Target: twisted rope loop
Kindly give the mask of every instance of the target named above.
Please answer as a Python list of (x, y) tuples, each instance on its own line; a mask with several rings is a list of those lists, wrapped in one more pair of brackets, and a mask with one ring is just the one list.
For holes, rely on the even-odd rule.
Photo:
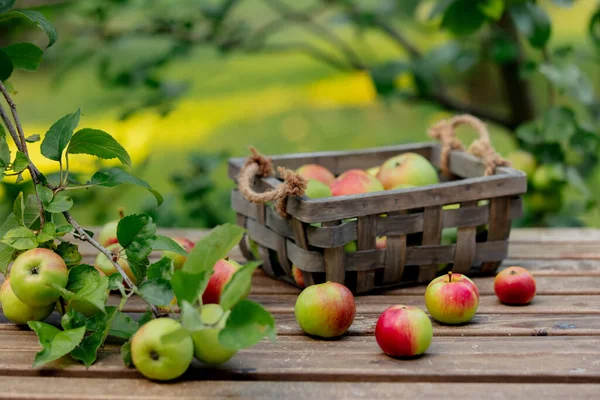
[(250, 156), (242, 168), (238, 176), (238, 188), (247, 200), (257, 204), (263, 204), (275, 201), (276, 211), (283, 216), (287, 216), (286, 208), (287, 198), (290, 196), (302, 196), (306, 190), (307, 186), (307, 181), (299, 175), (292, 171), (286, 168), (278, 167), (278, 173), (283, 178), (284, 182), (275, 189), (268, 190), (262, 193), (255, 192), (252, 188), (252, 183), (255, 176), (265, 177), (273, 175), (273, 166), (271, 160), (261, 155), (255, 148), (251, 147), (252, 156)]
[(464, 146), (456, 136), (456, 128), (461, 125), (469, 125), (479, 133), (480, 137), (472, 143), (468, 150), (472, 154), (481, 159), (486, 167), (485, 172), (486, 176), (494, 174), (497, 166), (510, 166), (510, 163), (496, 152), (491, 143), (488, 130), (483, 122), (477, 118), (467, 114), (456, 116), (448, 120), (443, 120), (434, 125), (428, 132), (429, 136), (440, 141), (442, 145), (441, 156), (440, 162), (442, 171), (446, 176), (450, 176), (449, 160), (450, 152), (454, 150), (465, 151)]

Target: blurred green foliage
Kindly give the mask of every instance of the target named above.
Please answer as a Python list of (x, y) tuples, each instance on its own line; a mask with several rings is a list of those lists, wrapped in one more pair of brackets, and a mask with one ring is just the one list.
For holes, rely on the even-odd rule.
[[(92, 0), (83, 2), (69, 2), (49, 9), (60, 27), (61, 37), (56, 50), (47, 57), (59, 77), (54, 92), (80, 95), (76, 85), (84, 85), (87, 108), (114, 118), (131, 118), (149, 109), (170, 119), (186, 98), (207, 99), (199, 107), (218, 104), (221, 122), (193, 139), (178, 126), (176, 131), (204, 154), (195, 160), (185, 156), (197, 150), (154, 148), (142, 175), (161, 190), (174, 194), (154, 216), (164, 225), (203, 226), (212, 224), (211, 218), (232, 219), (231, 213), (220, 214), (215, 211), (226, 209), (228, 182), (223, 165), (213, 165), (205, 153), (245, 154), (249, 143), (268, 153), (367, 147), (425, 139), (424, 132), (439, 116), (439, 110), (473, 113), (491, 123), (495, 146), (508, 157), (516, 147), (533, 155), (535, 167), (530, 173), (530, 191), (523, 225), (563, 225), (600, 224), (596, 199), (600, 190), (598, 162), (600, 109), (597, 68), (600, 42), (600, 8), (590, 1), (466, 0), (314, 0), (299, 2), (276, 0)], [(135, 193), (123, 193), (123, 202), (113, 198), (98, 201), (113, 207), (94, 206), (93, 222), (102, 222), (118, 205), (146, 208)], [(575, 24), (585, 24), (587, 37), (569, 36), (561, 26), (574, 18), (561, 18), (574, 7), (579, 9)], [(18, 88), (39, 87), (40, 82), (20, 82)], [(196, 177), (198, 182), (185, 186), (183, 176)], [(39, 114), (46, 112), (32, 100), (29, 106)], [(461, 137), (470, 140), (471, 136), (461, 131)], [(89, 200), (102, 199), (92, 193)], [(232, 102), (221, 102), (230, 95)]]

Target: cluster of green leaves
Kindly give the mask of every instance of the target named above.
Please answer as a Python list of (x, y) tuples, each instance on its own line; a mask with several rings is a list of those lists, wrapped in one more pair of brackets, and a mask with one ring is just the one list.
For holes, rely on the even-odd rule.
[[(181, 329), (170, 335), (163, 340), (176, 340), (183, 335), (213, 327), (205, 324), (200, 320), (201, 299), (212, 273), (214, 264), (228, 253), (239, 242), (245, 230), (233, 225), (220, 225), (195, 245), (182, 269), (174, 271), (172, 260), (166, 257), (153, 264), (149, 264), (148, 257), (151, 251), (165, 250), (188, 255), (179, 245), (170, 239), (156, 234), (156, 228), (151, 218), (144, 214), (127, 216), (121, 220), (117, 231), (119, 243), (124, 249), (140, 284), (135, 291), (149, 304), (173, 314), (172, 303), (176, 297), (180, 312)], [(101, 274), (92, 266), (81, 264), (70, 268), (68, 286), (63, 289), (58, 287), (65, 306), (61, 322), (62, 330), (43, 322), (32, 321), (28, 325), (37, 333), (42, 349), (36, 356), (34, 366), (42, 365), (62, 357), (68, 354), (88, 366), (94, 363), (98, 351), (108, 337), (124, 340), (122, 351), (124, 362), (130, 366), (130, 340), (137, 330), (153, 317), (150, 309), (136, 321), (121, 311), (128, 298), (120, 275), (114, 274), (107, 277)], [(226, 324), (220, 335), (220, 340), (223, 346), (238, 350), (255, 344), (266, 336), (274, 340), (276, 334), (274, 318), (259, 304), (243, 298), (251, 283), (251, 277), (258, 264), (252, 263), (246, 265), (237, 271), (223, 290), (220, 300), (221, 306), (228, 312)], [(124, 299), (118, 307), (106, 305), (109, 290), (120, 290)]]

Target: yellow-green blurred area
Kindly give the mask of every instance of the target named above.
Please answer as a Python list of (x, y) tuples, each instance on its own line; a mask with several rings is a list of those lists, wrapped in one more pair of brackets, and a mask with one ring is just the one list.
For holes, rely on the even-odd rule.
[[(342, 72), (305, 55), (292, 52), (223, 55), (210, 46), (199, 46), (187, 57), (165, 67), (160, 73), (174, 80), (190, 82), (190, 89), (177, 103), (173, 111), (163, 117), (151, 109), (141, 111), (126, 120), (119, 120), (119, 115), (137, 94), (120, 89), (108, 89), (100, 82), (95, 69), (84, 63), (57, 81), (61, 38), (56, 46), (47, 51), (47, 61), (36, 73), (19, 72), (10, 80), (17, 93), (14, 97), (27, 135), (45, 133), (50, 125), (59, 118), (80, 108), (82, 112), (80, 127), (98, 128), (112, 134), (129, 152), (140, 176), (165, 195), (176, 195), (170, 178), (173, 174), (190, 168), (189, 156), (195, 152), (227, 152), (232, 156), (245, 156), (251, 144), (267, 155), (326, 150), (356, 149), (429, 140), (426, 133), (429, 126), (450, 114), (431, 104), (412, 104), (401, 100), (385, 101), (379, 98), (367, 72)], [(74, 214), (84, 224), (98, 224), (114, 217), (121, 206), (128, 214), (142, 210), (154, 200), (140, 188), (98, 190), (102, 200), (75, 205)], [(544, 3), (553, 21), (551, 47), (567, 43), (589, 48), (586, 29), (589, 17), (597, 5), (597, 0), (578, 0), (570, 10)], [(365, 59), (381, 61), (398, 57), (398, 47), (382, 34), (371, 31), (358, 35), (347, 25), (332, 28)], [(165, 44), (157, 40), (139, 39), (123, 44), (122, 52), (112, 55), (125, 63), (160, 51)], [(432, 29), (416, 29), (407, 23), (404, 29), (419, 47), (426, 50), (446, 41), (449, 36)], [(253, 22), (272, 18), (272, 12), (257, 0), (247, 0), (236, 12)], [(491, 125), (493, 145), (504, 155), (517, 146), (512, 136), (502, 128)], [(89, 156), (71, 156), (71, 170), (92, 174), (98, 167), (97, 162)], [(31, 145), (34, 161), (43, 172), (56, 171), (57, 164), (39, 156), (39, 142)], [(280, 37), (319, 43), (319, 38), (291, 26)], [(232, 188), (223, 162), (214, 172), (219, 192), (225, 192)], [(414, 85), (410, 77), (401, 75), (395, 81), (399, 87)], [(600, 226), (598, 210), (589, 213), (587, 223)], [(543, 81), (535, 83), (536, 96), (543, 97), (546, 89)], [(460, 138), (467, 144), (475, 138), (466, 128)], [(178, 201), (165, 203), (165, 207), (182, 208), (184, 204)], [(89, 204), (103, 209), (100, 213), (89, 209)], [(224, 199), (221, 208), (228, 209), (229, 205)], [(598, 83), (598, 75), (592, 78)]]

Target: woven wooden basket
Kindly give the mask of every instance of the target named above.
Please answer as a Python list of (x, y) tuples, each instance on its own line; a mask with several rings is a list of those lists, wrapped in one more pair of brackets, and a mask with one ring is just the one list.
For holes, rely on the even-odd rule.
[[(397, 286), (426, 283), (440, 273), (450, 270), (457, 273), (474, 274), (493, 273), (507, 255), (511, 220), (521, 215), (522, 205), (520, 195), (526, 192), (526, 175), (509, 167), (496, 167), (491, 175), (484, 176), (489, 166), (469, 152), (451, 149), (461, 147), (452, 136), (444, 139), (442, 144), (436, 142), (351, 151), (324, 152), (275, 156), (270, 159), (273, 164), (293, 170), (305, 164), (314, 163), (325, 166), (336, 175), (353, 168), (365, 169), (379, 165), (389, 158), (405, 152), (415, 152), (429, 159), (435, 167), (444, 171), (439, 184), (414, 188), (391, 190), (366, 194), (318, 199), (289, 195), (285, 200), (286, 216), (282, 216), (271, 204), (257, 204), (250, 201), (237, 188), (232, 191), (232, 206), (237, 214), (237, 223), (246, 229), (250, 240), (255, 241), (266, 274), (296, 285), (292, 272), (292, 264), (301, 271), (306, 286), (327, 281), (342, 283), (356, 294)], [(258, 193), (280, 189), (283, 183), (279, 173), (274, 176), (255, 176), (249, 185)], [(229, 176), (237, 182), (240, 172), (249, 161), (244, 158), (229, 159)], [(443, 228), (457, 228), (456, 243), (441, 244)], [(246, 258), (255, 259), (246, 237), (240, 245)], [(376, 250), (376, 237), (387, 236), (387, 248)], [(357, 241), (357, 252), (345, 252), (344, 245)]]

